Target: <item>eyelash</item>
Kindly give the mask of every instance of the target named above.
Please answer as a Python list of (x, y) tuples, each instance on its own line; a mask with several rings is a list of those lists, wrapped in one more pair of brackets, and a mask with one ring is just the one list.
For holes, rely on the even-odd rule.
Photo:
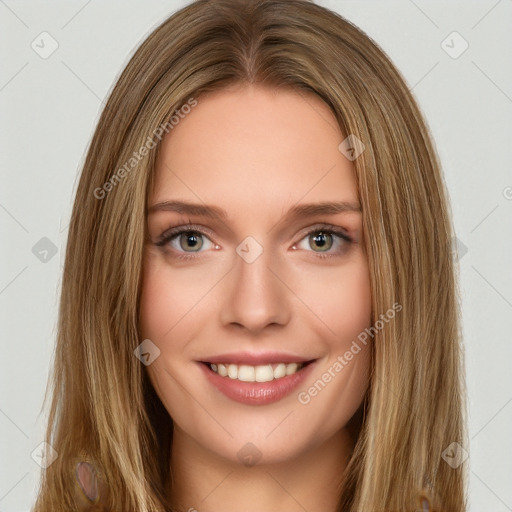
[[(162, 234), (155, 243), (155, 245), (161, 248), (182, 234), (187, 233), (199, 234), (208, 238), (210, 234), (198, 226), (191, 224), (187, 224), (173, 228), (172, 228)], [(347, 243), (353, 243), (353, 239), (344, 232), (335, 226), (324, 224), (316, 226), (307, 232), (299, 241), (299, 242), (313, 234), (322, 233), (336, 236)], [(192, 253), (179, 253), (176, 257), (181, 260), (190, 260), (198, 258)], [(340, 254), (320, 253), (313, 252), (321, 259), (329, 258), (338, 256)], [(176, 252), (173, 248), (172, 252)]]

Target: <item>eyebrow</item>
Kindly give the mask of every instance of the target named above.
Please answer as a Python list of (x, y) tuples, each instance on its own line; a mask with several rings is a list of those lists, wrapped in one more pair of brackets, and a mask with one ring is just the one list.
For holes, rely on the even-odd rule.
[[(305, 218), (318, 215), (333, 215), (346, 212), (361, 212), (361, 207), (359, 203), (347, 201), (342, 201), (338, 202), (326, 202), (301, 204), (291, 207), (285, 215), (283, 220), (286, 221), (293, 219)], [(160, 202), (153, 205), (148, 209), (148, 214), (160, 211), (167, 211), (198, 216), (202, 216), (216, 220), (224, 221), (228, 219), (227, 211), (215, 206), (176, 200)]]

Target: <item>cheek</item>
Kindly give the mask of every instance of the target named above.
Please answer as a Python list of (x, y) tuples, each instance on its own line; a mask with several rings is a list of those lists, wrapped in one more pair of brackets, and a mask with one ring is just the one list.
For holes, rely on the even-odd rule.
[(330, 308), (329, 315), (334, 326), (333, 330), (341, 335), (341, 339), (345, 339), (346, 335), (355, 336), (369, 326), (371, 319), (372, 304), (369, 277), (365, 266), (364, 266), (344, 279), (344, 281), (338, 282), (336, 287), (333, 287), (332, 293), (333, 299), (329, 303)]
[[(319, 337), (334, 349), (337, 344), (340, 350), (371, 323), (371, 295), (369, 275), (366, 259), (362, 253), (357, 253), (350, 262), (344, 265), (334, 266), (302, 266), (294, 270), (292, 274), (285, 273), (296, 296), (302, 304), (299, 309), (306, 315), (301, 322), (317, 326)], [(204, 318), (210, 317), (216, 305), (210, 303), (209, 296), (218, 278), (207, 266), (174, 271), (161, 259), (149, 252), (145, 262), (139, 316), (142, 338), (148, 338), (165, 348), (165, 341), (172, 338), (174, 347), (178, 349), (179, 339), (184, 339), (181, 331), (186, 328), (189, 337), (199, 327), (198, 318), (199, 310), (203, 311)]]
[(165, 336), (165, 333), (173, 326), (177, 319), (176, 304), (176, 290), (175, 286), (170, 286), (162, 272), (159, 272), (157, 268), (151, 267), (144, 272), (139, 314), (139, 318), (142, 337), (154, 340), (158, 340)]
[(317, 337), (323, 341), (322, 349), (325, 354), (308, 383), (300, 389), (297, 397), (300, 409), (306, 416), (314, 429), (319, 434), (314, 439), (315, 444), (330, 437), (348, 422), (360, 405), (369, 384), (371, 360), (371, 345), (358, 342), (358, 336), (371, 325), (372, 303), (369, 272), (366, 260), (361, 254), (347, 265), (332, 269), (325, 273), (325, 279), (320, 281), (311, 281), (317, 284), (309, 286), (308, 305), (314, 313)]
[(139, 323), (142, 338), (151, 340), (160, 350), (160, 356), (152, 363), (145, 368), (157, 394), (173, 419), (180, 418), (180, 411), (189, 411), (188, 394), (183, 392), (182, 385), (186, 380), (186, 369), (183, 364), (177, 364), (185, 350), (189, 340), (195, 336), (199, 325), (191, 321), (195, 312), (200, 309), (198, 305), (208, 288), (208, 283), (203, 285), (201, 280), (187, 272), (176, 272), (160, 257), (150, 252), (146, 255), (139, 310)]
[(204, 306), (201, 302), (207, 302), (205, 298), (212, 286), (212, 273), (207, 274), (196, 269), (192, 269), (176, 271), (163, 259), (150, 253), (146, 258), (144, 270), (139, 313), (139, 321), (142, 337), (154, 340), (158, 344), (172, 338), (175, 345), (177, 332), (187, 325), (188, 333), (194, 330), (189, 321), (196, 311)]
[(159, 278), (158, 272), (153, 269), (147, 269), (144, 274), (140, 306), (139, 319), (140, 323), (141, 333), (144, 338), (148, 338), (154, 341), (160, 340), (176, 321), (174, 312), (175, 308), (174, 292), (175, 288), (167, 285), (166, 280)]
[(344, 350), (358, 334), (371, 324), (372, 302), (369, 273), (366, 258), (361, 254), (357, 254), (354, 259), (345, 265), (330, 268), (316, 269), (309, 274), (301, 273), (299, 288), (303, 302), (307, 305), (307, 309), (312, 313), (312, 317), (319, 330), (319, 338), (325, 341), (332, 351)]

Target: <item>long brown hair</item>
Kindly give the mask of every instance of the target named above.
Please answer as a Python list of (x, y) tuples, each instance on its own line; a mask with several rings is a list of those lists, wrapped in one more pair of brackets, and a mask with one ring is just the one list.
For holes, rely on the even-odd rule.
[(92, 462), (104, 487), (102, 502), (105, 509), (143, 512), (171, 510), (165, 490), (169, 475), (173, 423), (153, 389), (134, 350), (141, 342), (138, 318), (148, 194), (152, 186), (155, 160), (161, 137), (172, 130), (171, 117), (205, 93), (237, 83), (253, 83), (315, 93), (331, 108), (343, 133), (357, 137), (366, 147), (354, 163), (358, 183), (371, 282), (374, 318), (398, 302), (403, 308), (394, 320), (376, 333), (372, 343), (372, 376), (356, 445), (343, 480), (338, 511), (351, 512), (420, 510), (422, 496), (429, 500), (430, 510), (465, 511), (465, 466), (451, 467), (441, 455), (453, 441), (465, 446), (463, 361), (460, 344), (457, 289), (451, 241), (453, 236), (446, 190), (428, 128), (403, 78), (377, 44), (344, 17), (306, 0), (198, 0), (166, 19), (138, 48), (117, 81), (106, 104), (89, 147), (76, 194), (67, 243), (53, 372), (47, 391), (52, 396), (46, 439), (58, 453), (57, 459), (43, 472), (35, 511), (75, 510), (78, 504), (75, 466), (81, 460)]

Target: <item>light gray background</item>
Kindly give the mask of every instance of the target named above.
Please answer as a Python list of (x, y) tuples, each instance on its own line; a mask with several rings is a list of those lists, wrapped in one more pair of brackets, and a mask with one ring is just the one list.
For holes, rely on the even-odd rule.
[[(0, 0), (1, 66), (0, 70), (1, 142), (0, 226), (3, 251), (0, 272), (1, 350), (0, 441), (0, 512), (27, 510), (33, 505), (40, 468), (30, 456), (42, 441), (46, 416), (40, 413), (54, 343), (58, 298), (67, 230), (78, 173), (99, 114), (114, 81), (137, 45), (164, 19), (188, 1), (71, 1), (51, 2)], [(461, 290), (470, 413), (469, 424), (470, 511), (512, 511), (512, 385), (510, 327), (512, 308), (511, 236), (512, 232), (512, 29), (512, 0), (452, 1), (403, 0), (399, 1), (360, 1), (322, 0), (317, 3), (335, 9), (365, 31), (388, 53), (410, 84), (431, 128), (443, 166), (452, 204), (454, 223), (459, 241)], [(58, 42), (58, 49), (45, 60), (31, 48), (32, 41), (42, 47), (40, 34), (45, 31)], [(37, 255), (31, 249), (45, 236), (57, 247), (57, 254)], [(457, 59), (444, 51), (458, 52), (461, 43), (449, 35), (456, 30), (470, 45)]]

